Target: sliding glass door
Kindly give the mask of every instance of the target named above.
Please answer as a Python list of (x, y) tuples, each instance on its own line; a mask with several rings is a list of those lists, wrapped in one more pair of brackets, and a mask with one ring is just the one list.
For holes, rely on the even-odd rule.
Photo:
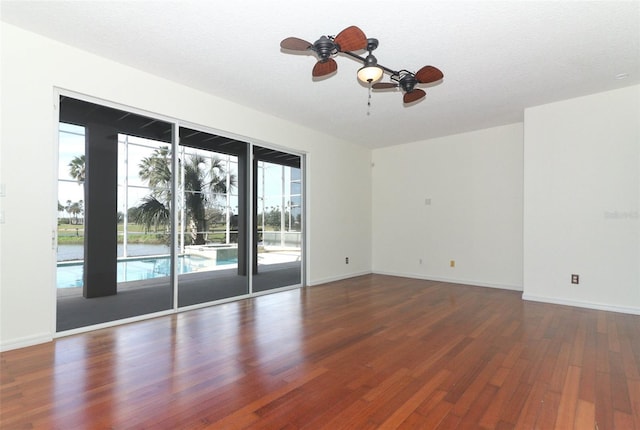
[(301, 284), (302, 280), (302, 226), (303, 214), (301, 160), (300, 156), (254, 145), (254, 166), (255, 212), (256, 249), (253, 282), (253, 291), (257, 292)]
[(179, 258), (190, 266), (188, 270), (182, 270), (178, 276), (178, 306), (183, 307), (249, 294), (249, 279), (247, 271), (247, 251), (248, 247), (247, 224), (247, 155), (249, 147), (247, 143), (187, 128), (180, 128), (179, 165), (179, 203), (178, 224)]
[(162, 120), (62, 95), (60, 99), (58, 190), (57, 331), (66, 331), (122, 319), (202, 305), (277, 289), (302, 285), (303, 187), (302, 157), (191, 127), (182, 127), (175, 121)]
[(173, 299), (170, 267), (172, 262), (170, 223), (171, 204), (170, 181), (161, 180), (159, 175), (171, 178), (171, 164), (167, 163), (163, 172), (148, 164), (149, 160), (161, 157), (170, 161), (174, 135), (172, 123), (68, 97), (60, 97), (58, 189), (57, 317), (57, 332), (173, 309)]

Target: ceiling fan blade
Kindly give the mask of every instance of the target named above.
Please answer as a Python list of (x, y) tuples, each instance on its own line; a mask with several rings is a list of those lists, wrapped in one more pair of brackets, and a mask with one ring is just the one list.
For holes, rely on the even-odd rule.
[(419, 70), (415, 75), (416, 79), (421, 83), (430, 83), (438, 81), (443, 79), (443, 73), (437, 68), (433, 66), (425, 66)]
[(284, 49), (298, 51), (304, 51), (312, 47), (312, 44), (302, 39), (294, 37), (289, 37), (282, 40), (279, 46)]
[(413, 91), (404, 94), (403, 101), (406, 104), (415, 102), (421, 99), (426, 96), (426, 92), (421, 89), (414, 89)]
[(374, 83), (372, 86), (373, 89), (387, 89), (394, 88), (398, 87), (398, 84), (389, 82), (377, 82), (379, 83)]
[(367, 48), (367, 39), (363, 31), (356, 26), (351, 26), (341, 31), (335, 38), (334, 42), (339, 45), (340, 51), (355, 51), (362, 50)]
[(319, 60), (315, 65), (312, 72), (312, 77), (320, 77), (328, 75), (336, 71), (337, 69), (337, 64), (335, 60), (331, 58), (323, 62)]

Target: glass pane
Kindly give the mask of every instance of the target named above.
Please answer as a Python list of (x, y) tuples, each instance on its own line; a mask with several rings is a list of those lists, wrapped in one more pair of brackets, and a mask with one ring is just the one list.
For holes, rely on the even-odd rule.
[[(301, 260), (302, 240), (302, 210), (300, 158), (288, 163), (299, 166), (284, 165), (276, 162), (277, 157), (273, 157), (274, 161), (260, 160), (257, 166), (257, 235), (258, 240), (257, 259), (257, 270), (253, 278), (253, 291), (257, 292), (262, 291), (301, 284), (302, 264)], [(275, 150), (268, 153), (264, 152), (264, 158), (272, 157)], [(256, 147), (256, 153), (259, 157), (263, 152), (260, 147)]]
[[(61, 97), (60, 110), (58, 207), (57, 332), (169, 309), (172, 305), (170, 250), (170, 182), (149, 184), (149, 178), (141, 174), (144, 160), (152, 157), (160, 150), (164, 161), (168, 161), (164, 174), (170, 177), (172, 124), (67, 97)], [(156, 208), (154, 215), (142, 210), (145, 198), (155, 197)]]
[[(239, 206), (239, 190), (244, 189), (245, 178), (237, 173), (240, 160), (246, 163), (246, 143), (234, 141), (235, 150), (218, 142), (218, 136), (181, 127), (180, 165), (179, 226), (180, 245), (179, 254), (182, 261), (178, 278), (178, 306), (188, 306), (248, 294), (248, 278), (246, 272), (246, 242), (246, 233)], [(226, 152), (219, 152), (222, 145)]]
[(68, 124), (61, 123), (59, 127), (58, 203), (57, 242), (57, 292), (80, 291), (83, 281), (84, 235), (84, 161), (85, 155), (84, 128)]
[(122, 222), (118, 224), (118, 290), (131, 292), (144, 291), (148, 293), (148, 297), (165, 304), (163, 309), (170, 309), (172, 301), (171, 278), (171, 210), (171, 185), (172, 181), (170, 145), (166, 142), (126, 135), (121, 135), (118, 140), (124, 163), (118, 165), (119, 176), (124, 179), (118, 198), (118, 206), (122, 215)]

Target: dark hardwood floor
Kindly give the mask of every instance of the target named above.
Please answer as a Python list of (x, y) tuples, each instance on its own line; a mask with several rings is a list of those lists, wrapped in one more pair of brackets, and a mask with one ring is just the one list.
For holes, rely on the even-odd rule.
[(254, 429), (396, 429), (640, 429), (640, 316), (629, 315), (522, 301), (518, 292), (374, 275), (309, 288), (283, 292), (63, 338), (47, 344), (1, 353), (0, 429), (44, 428), (51, 429), (177, 429)]

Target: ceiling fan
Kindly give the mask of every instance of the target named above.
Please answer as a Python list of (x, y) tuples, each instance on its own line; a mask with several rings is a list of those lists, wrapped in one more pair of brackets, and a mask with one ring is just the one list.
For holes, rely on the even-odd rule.
[[(358, 79), (374, 90), (381, 90), (399, 88), (404, 92), (403, 100), (404, 104), (411, 104), (425, 97), (426, 93), (423, 89), (415, 88), (419, 84), (428, 84), (437, 82), (443, 79), (443, 73), (437, 68), (433, 66), (425, 66), (415, 73), (403, 69), (396, 71), (379, 64), (376, 58), (372, 53), (378, 46), (378, 40), (373, 38), (367, 38), (362, 30), (356, 26), (350, 26), (334, 36), (322, 36), (314, 43), (295, 37), (288, 37), (281, 41), (280, 46), (284, 51), (292, 51), (314, 53), (318, 59), (312, 70), (312, 77), (317, 78), (328, 76), (337, 71), (338, 65), (334, 58), (340, 53), (364, 63), (362, 68), (358, 72)], [(385, 71), (390, 75), (391, 82), (378, 82), (382, 77)], [(368, 55), (364, 58), (353, 51), (368, 51)]]

